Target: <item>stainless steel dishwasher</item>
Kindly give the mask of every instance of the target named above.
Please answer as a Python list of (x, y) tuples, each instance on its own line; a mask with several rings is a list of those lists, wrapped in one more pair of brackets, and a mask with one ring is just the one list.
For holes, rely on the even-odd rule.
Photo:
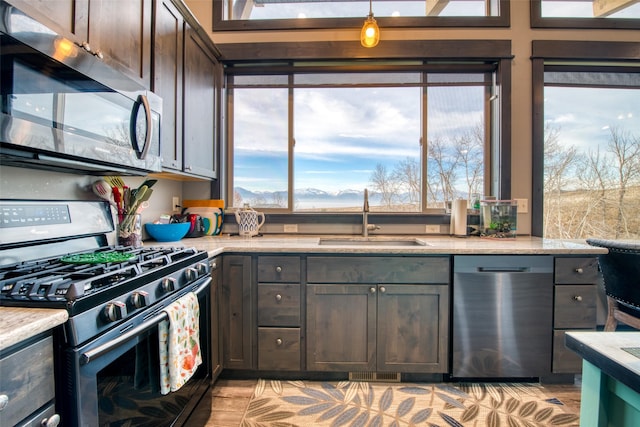
[(459, 378), (530, 378), (543, 376), (551, 372), (553, 288), (553, 256), (514, 256), (510, 255), (480, 256), (454, 256), (453, 301), (453, 347), (452, 376)]

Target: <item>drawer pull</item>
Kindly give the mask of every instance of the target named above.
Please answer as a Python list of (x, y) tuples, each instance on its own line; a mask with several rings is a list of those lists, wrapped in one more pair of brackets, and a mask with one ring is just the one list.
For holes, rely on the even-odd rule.
[(376, 288), (374, 287), (370, 287), (369, 292), (373, 294), (374, 293), (376, 293)]
[(583, 274), (584, 270), (581, 268), (576, 268), (575, 271), (578, 274)]
[(281, 266), (277, 266), (275, 269), (275, 271), (279, 273), (282, 272), (282, 268)]
[(275, 340), (277, 346), (281, 346), (283, 344), (283, 340), (281, 338), (277, 338), (276, 341)]
[(51, 417), (43, 419), (41, 423), (41, 426), (46, 427), (57, 427), (60, 423), (61, 419), (59, 415), (55, 414), (51, 416)]
[(282, 295), (278, 294), (276, 294), (275, 299), (277, 301), (281, 301), (282, 299)]
[(581, 295), (575, 295), (573, 298), (573, 300), (580, 302), (584, 299), (583, 298)]
[(380, 287), (380, 292), (383, 293), (387, 292), (386, 291), (386, 288), (383, 286)]
[(0, 411), (3, 411), (6, 407), (7, 406), (9, 401), (9, 397), (5, 394), (1, 394), (3, 395), (0, 395)]

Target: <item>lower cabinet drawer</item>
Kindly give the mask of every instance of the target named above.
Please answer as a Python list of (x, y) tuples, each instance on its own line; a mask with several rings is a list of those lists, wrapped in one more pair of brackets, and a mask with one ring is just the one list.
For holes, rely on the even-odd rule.
[(553, 355), (552, 372), (559, 374), (573, 374), (580, 373), (582, 369), (582, 358), (565, 346), (565, 334), (568, 330), (554, 330), (553, 341)]
[(596, 285), (555, 285), (555, 291), (554, 314), (554, 328), (560, 329), (577, 328), (575, 329), (591, 328), (595, 327), (597, 319), (597, 292)]
[(258, 283), (258, 326), (273, 326), (296, 327), (300, 326), (300, 284), (268, 284)]
[(0, 360), (0, 394), (7, 400), (6, 407), (0, 411), (0, 426), (12, 426), (55, 398), (53, 367), (53, 345), (51, 337), (47, 337), (28, 346)]
[(258, 329), (258, 370), (285, 370), (296, 371), (301, 370), (300, 355), (300, 328), (272, 328), (262, 327)]

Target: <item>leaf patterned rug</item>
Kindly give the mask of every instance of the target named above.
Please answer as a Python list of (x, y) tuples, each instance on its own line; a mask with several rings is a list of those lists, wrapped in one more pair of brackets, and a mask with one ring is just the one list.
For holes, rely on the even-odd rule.
[(545, 395), (537, 384), (450, 383), (427, 383), (331, 382), (260, 380), (258, 383), (243, 418), (241, 427), (374, 426), (446, 426), (499, 427), (579, 426), (579, 414), (570, 413), (559, 400)]

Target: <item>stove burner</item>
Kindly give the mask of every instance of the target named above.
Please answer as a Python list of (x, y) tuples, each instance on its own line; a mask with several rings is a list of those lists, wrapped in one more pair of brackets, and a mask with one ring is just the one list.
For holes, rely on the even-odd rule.
[[(192, 248), (151, 247), (134, 249), (118, 247), (106, 247), (93, 252), (72, 254), (68, 257), (94, 259), (130, 258), (125, 261), (83, 264), (66, 262), (57, 257), (27, 261), (4, 267), (0, 272), (0, 302), (5, 305), (27, 305), (23, 302), (33, 302), (35, 307), (44, 304), (49, 307), (69, 307), (79, 300), (95, 297), (97, 301), (110, 298), (122, 291), (116, 289), (140, 276), (151, 275), (177, 265), (183, 260), (194, 258), (195, 263), (207, 254)], [(104, 293), (102, 297), (97, 296)]]

